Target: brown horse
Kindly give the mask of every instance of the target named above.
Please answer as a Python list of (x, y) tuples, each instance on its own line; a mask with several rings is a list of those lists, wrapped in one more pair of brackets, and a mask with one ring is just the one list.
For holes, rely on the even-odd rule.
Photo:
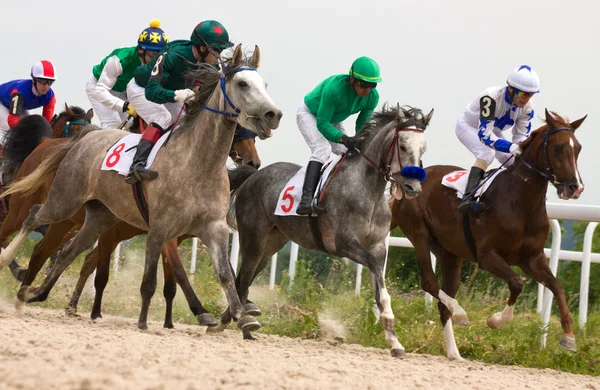
[[(75, 315), (79, 298), (87, 280), (98, 266), (95, 282), (96, 295), (91, 315), (92, 319), (100, 318), (102, 295), (108, 280), (110, 257), (119, 242), (147, 232), (121, 222), (100, 236), (97, 247), (88, 255), (80, 272), (80, 277), (66, 311)], [(163, 291), (167, 304), (164, 327), (172, 328), (172, 303), (176, 291), (175, 280), (180, 283), (192, 311), (201, 325), (216, 325), (215, 320), (202, 305), (193, 291), (177, 253), (178, 240), (174, 239), (163, 246), (162, 254), (165, 282)], [(48, 257), (60, 249), (64, 243), (71, 239), (84, 222), (85, 212), (83, 208), (71, 219), (50, 226), (44, 238), (37, 244), (31, 257), (29, 269), (21, 269), (14, 260), (10, 266), (16, 278), (26, 286), (31, 284)], [(10, 200), (9, 215), (0, 228), (0, 242), (4, 242), (13, 233), (19, 229), (34, 204), (44, 203), (53, 180), (49, 178), (39, 189), (30, 195), (24, 196), (20, 193), (14, 193)], [(237, 165), (245, 164), (258, 167), (261, 163), (255, 145), (255, 137), (243, 132), (244, 128), (236, 132), (231, 148), (230, 155)], [(49, 149), (56, 145), (66, 142), (66, 140), (49, 140), (42, 144), (27, 157), (15, 179), (26, 176), (38, 167)]]
[[(392, 214), (391, 229), (399, 226), (414, 246), (420, 264), (423, 289), (439, 300), (438, 306), (445, 336), (448, 358), (461, 360), (454, 337), (451, 318), (460, 325), (468, 325), (466, 313), (454, 298), (460, 284), (462, 259), (476, 262), (481, 268), (506, 281), (511, 292), (505, 309), (489, 317), (486, 324), (491, 328), (500, 327), (512, 319), (515, 302), (523, 287), (521, 277), (509, 267), (518, 266), (527, 274), (550, 289), (557, 300), (563, 331), (559, 344), (569, 350), (576, 350), (575, 338), (563, 288), (558, 280), (552, 274), (543, 251), (550, 230), (545, 204), (548, 182), (555, 186), (560, 199), (577, 199), (584, 188), (578, 171), (577, 162), (581, 147), (575, 136), (575, 131), (584, 121), (585, 117), (570, 123), (555, 113), (545, 112), (546, 124), (532, 133), (522, 144), (523, 155), (512, 166), (498, 176), (482, 196), (482, 200), (489, 208), (481, 213), (468, 216), (475, 248), (476, 258), (468, 244), (463, 228), (463, 216), (457, 211), (460, 201), (454, 190), (441, 184), (443, 176), (461, 168), (453, 166), (432, 166), (426, 169), (428, 179), (424, 182), (422, 195), (415, 200), (393, 199), (390, 203)], [(442, 272), (442, 290), (439, 285), (431, 264), (430, 251), (434, 253), (440, 263)]]

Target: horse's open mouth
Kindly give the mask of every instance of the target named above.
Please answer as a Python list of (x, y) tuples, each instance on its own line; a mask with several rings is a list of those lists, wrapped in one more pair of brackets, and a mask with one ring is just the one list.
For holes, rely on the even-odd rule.
[(264, 138), (270, 138), (272, 135), (272, 130), (267, 126), (266, 126), (262, 120), (259, 120), (261, 128), (262, 128), (262, 132), (264, 136)]

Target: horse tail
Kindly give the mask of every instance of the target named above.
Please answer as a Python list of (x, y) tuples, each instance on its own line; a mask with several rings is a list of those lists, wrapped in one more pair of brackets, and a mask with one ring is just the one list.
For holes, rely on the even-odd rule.
[(88, 125), (79, 133), (63, 144), (58, 145), (53, 148), (41, 163), (32, 173), (9, 185), (0, 197), (5, 197), (8, 195), (21, 192), (23, 196), (29, 196), (39, 189), (46, 180), (48, 176), (55, 174), (64, 158), (77, 142), (90, 132), (100, 129), (96, 126), (92, 125)]
[(230, 205), (226, 220), (230, 228), (237, 231), (237, 225), (235, 213), (235, 204), (236, 194), (238, 190), (245, 181), (251, 176), (258, 171), (255, 167), (248, 165), (244, 165), (233, 169), (228, 169), (228, 174), (230, 186)]
[(51, 126), (45, 118), (39, 115), (30, 115), (20, 118), (16, 126), (9, 130), (6, 135), (4, 147), (4, 163), (3, 171), (9, 182), (15, 177), (20, 167), (24, 161), (43, 140), (47, 138), (52, 138), (53, 132)]

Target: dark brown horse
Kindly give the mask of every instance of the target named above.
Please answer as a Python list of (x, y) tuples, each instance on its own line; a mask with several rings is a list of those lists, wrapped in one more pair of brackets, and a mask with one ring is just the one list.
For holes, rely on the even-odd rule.
[[(532, 133), (522, 144), (523, 155), (513, 165), (495, 179), (481, 199), (489, 208), (479, 214), (473, 214), (468, 217), (475, 246), (476, 258), (474, 257), (463, 232), (463, 216), (457, 211), (460, 201), (454, 190), (441, 184), (443, 176), (461, 168), (453, 166), (432, 166), (426, 169), (428, 179), (424, 182), (422, 195), (414, 200), (392, 200), (390, 204), (392, 211), (391, 229), (399, 226), (414, 246), (420, 263), (423, 289), (439, 300), (438, 306), (446, 340), (447, 354), (450, 359), (461, 359), (454, 338), (451, 319), (462, 325), (468, 325), (466, 313), (454, 298), (460, 284), (462, 260), (466, 259), (476, 262), (481, 268), (506, 281), (511, 292), (505, 309), (489, 317), (487, 323), (490, 328), (497, 328), (512, 320), (515, 302), (523, 287), (521, 277), (509, 267), (518, 266), (527, 274), (550, 289), (556, 298), (563, 330), (559, 344), (568, 350), (575, 350), (576, 346), (571, 319), (562, 286), (552, 274), (543, 250), (550, 229), (545, 204), (546, 195), (549, 182), (555, 186), (560, 199), (577, 199), (584, 188), (578, 170), (577, 161), (581, 148), (574, 131), (584, 122), (585, 117), (570, 123), (555, 113), (546, 113), (546, 124)], [(442, 290), (431, 266), (430, 251), (437, 257), (442, 269)]]
[[(147, 232), (121, 222), (100, 236), (97, 247), (88, 255), (81, 270), (79, 279), (66, 312), (74, 315), (77, 311), (77, 304), (87, 279), (98, 266), (95, 282), (96, 295), (91, 315), (92, 319), (100, 318), (102, 295), (108, 280), (110, 257), (119, 242)], [(164, 327), (172, 328), (172, 303), (176, 290), (175, 280), (180, 284), (192, 311), (201, 325), (211, 326), (217, 324), (212, 316), (202, 305), (193, 291), (177, 253), (178, 240), (174, 239), (163, 246), (162, 254), (165, 282), (163, 291), (167, 305)], [(49, 256), (59, 250), (74, 234), (84, 222), (85, 212), (83, 208), (70, 219), (50, 226), (44, 238), (37, 244), (31, 257), (29, 269), (21, 269), (13, 259), (11, 269), (16, 278), (23, 282), (22, 286), (30, 286)], [(0, 228), (0, 243), (4, 241), (19, 229), (34, 204), (44, 203), (52, 183), (51, 177), (36, 192), (26, 196), (20, 193), (13, 194), (10, 200), (9, 215)], [(230, 153), (237, 165), (244, 164), (259, 167), (261, 163), (255, 146), (254, 137), (245, 133), (236, 131)], [(47, 152), (52, 146), (66, 142), (66, 140), (48, 140), (42, 144), (27, 157), (15, 179), (26, 176), (38, 167)]]

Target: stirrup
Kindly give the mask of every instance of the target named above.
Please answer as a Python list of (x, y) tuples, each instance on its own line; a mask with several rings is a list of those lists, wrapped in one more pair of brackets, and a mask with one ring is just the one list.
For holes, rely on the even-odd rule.
[(464, 201), (459, 205), (458, 210), (459, 212), (464, 214), (469, 212), (478, 213), (484, 210), (485, 210), (486, 206), (483, 202), (477, 201), (476, 199), (472, 198), (465, 201)]

